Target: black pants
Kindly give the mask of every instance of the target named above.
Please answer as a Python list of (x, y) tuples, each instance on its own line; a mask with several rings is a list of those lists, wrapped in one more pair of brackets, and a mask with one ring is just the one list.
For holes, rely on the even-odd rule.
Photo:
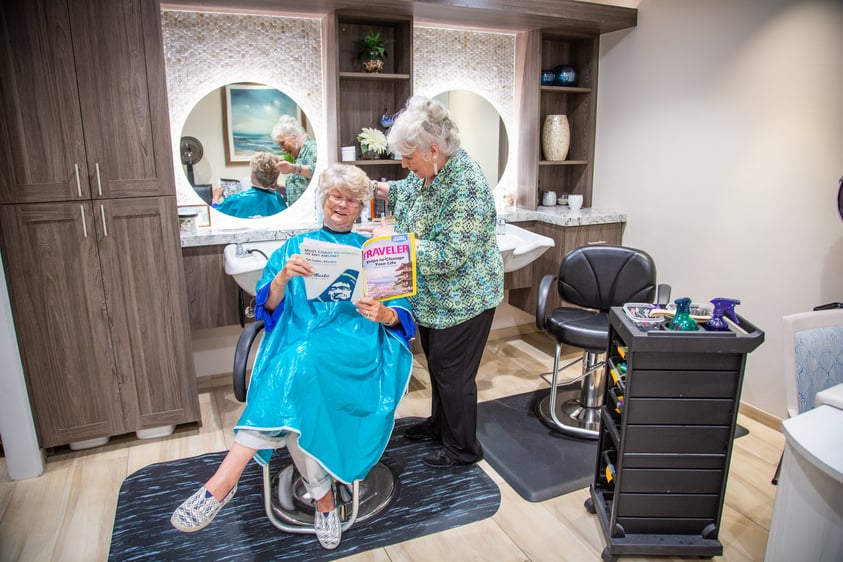
[(453, 327), (442, 329), (419, 327), (419, 336), (427, 360), (432, 386), (431, 416), (425, 423), (431, 434), (440, 438), (442, 445), (450, 457), (460, 463), (473, 463), (483, 458), (483, 449), (476, 435), (477, 419), (477, 397), (476, 376), (491, 327), (495, 309), (491, 308), (464, 322)]

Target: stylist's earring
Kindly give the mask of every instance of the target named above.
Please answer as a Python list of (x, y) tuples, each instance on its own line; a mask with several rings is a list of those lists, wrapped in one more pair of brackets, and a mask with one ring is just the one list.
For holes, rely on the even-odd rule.
[(435, 157), (433, 162), (434, 168), (434, 176), (438, 175), (438, 159), (436, 158)]

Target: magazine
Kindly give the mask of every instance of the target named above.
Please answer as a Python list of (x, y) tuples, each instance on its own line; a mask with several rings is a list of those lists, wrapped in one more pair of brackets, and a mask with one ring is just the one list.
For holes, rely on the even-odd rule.
[(355, 301), (364, 296), (385, 300), (414, 295), (416, 291), (416, 254), (414, 234), (396, 234), (391, 236), (376, 237), (369, 240), (360, 248), (305, 238), (300, 247), (301, 255), (314, 267), (314, 275), (305, 278), (307, 300), (330, 302), (349, 300)]

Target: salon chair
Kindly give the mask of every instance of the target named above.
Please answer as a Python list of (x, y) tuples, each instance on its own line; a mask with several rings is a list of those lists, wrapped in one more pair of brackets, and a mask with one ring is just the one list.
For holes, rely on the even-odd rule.
[[(545, 275), (540, 282), (536, 313), (536, 327), (555, 337), (556, 345), (549, 396), (536, 403), (536, 414), (550, 428), (571, 436), (588, 439), (597, 439), (606, 381), (605, 363), (602, 359), (608, 348), (609, 308), (633, 302), (666, 304), (670, 297), (670, 286), (656, 284), (656, 269), (652, 258), (642, 250), (614, 245), (592, 245), (574, 249), (563, 258), (557, 275)], [(582, 374), (580, 378), (563, 386), (558, 383), (559, 371), (582, 361)], [(581, 357), (560, 368), (559, 362), (563, 344), (584, 349)], [(554, 288), (563, 302), (561, 306), (547, 313), (548, 303)]]
[[(285, 532), (301, 534), (313, 534), (315, 503), (310, 497), (294, 464), (291, 462), (274, 477), (270, 474), (270, 462), (263, 467), (264, 507), (268, 518), (275, 527)], [(347, 530), (356, 521), (362, 522), (375, 517), (386, 509), (398, 493), (399, 482), (396, 474), (382, 462), (378, 462), (370, 471), (364, 480), (353, 482), (350, 488), (344, 484), (336, 483), (334, 490), (343, 531)], [(233, 386), (236, 399), (241, 402), (246, 402), (248, 382), (247, 368), (252, 347), (264, 327), (263, 320), (258, 320), (247, 325), (241, 333), (235, 351), (233, 370)]]

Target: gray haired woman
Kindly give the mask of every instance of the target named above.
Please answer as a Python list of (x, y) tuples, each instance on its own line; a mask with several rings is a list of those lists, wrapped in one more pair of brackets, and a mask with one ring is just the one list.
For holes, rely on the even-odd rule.
[[(427, 465), (440, 468), (477, 462), (483, 458), (483, 449), (476, 436), (477, 414), (476, 376), (491, 326), (495, 308), (503, 299), (503, 265), (495, 234), (496, 211), (492, 192), (479, 165), (461, 148), (457, 127), (446, 108), (437, 101), (418, 96), (409, 99), (388, 133), (389, 150), (402, 155), (402, 166), (411, 170), (405, 180), (373, 183), (378, 197), (386, 199), (396, 217), (395, 231), (416, 234), (418, 256), (418, 293), (410, 298), (419, 329), (419, 336), (428, 363), (432, 386), (431, 417), (407, 429), (404, 435), (410, 439), (433, 439), (442, 445), (422, 460)], [(382, 220), (381, 225), (367, 228), (375, 235), (384, 235), (391, 231)]]
[(307, 133), (300, 123), (293, 117), (289, 115), (282, 115), (272, 129), (271, 136), (276, 144), (296, 160), (292, 163), (282, 159), (276, 167), (280, 174), (286, 174), (285, 183), (285, 195), (288, 207), (298, 200), (307, 187), (314, 173), (317, 155), (316, 143)]

